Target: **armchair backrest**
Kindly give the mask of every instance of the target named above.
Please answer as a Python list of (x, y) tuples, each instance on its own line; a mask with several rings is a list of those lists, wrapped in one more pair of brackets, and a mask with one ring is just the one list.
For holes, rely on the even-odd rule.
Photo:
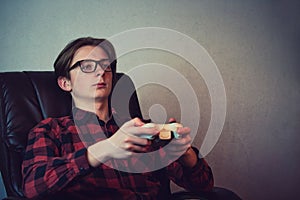
[[(26, 72), (6, 72), (0, 73), (0, 153), (1, 157), (0, 168), (7, 193), (8, 196), (18, 197), (23, 195), (21, 187), (21, 166), (23, 154), (26, 147), (28, 131), (42, 120), (49, 117), (59, 117), (71, 114), (72, 104), (71, 95), (60, 89), (55, 78), (54, 72), (46, 71), (28, 71)], [(142, 115), (133, 83), (129, 77), (121, 73), (117, 73), (117, 81), (122, 77), (121, 87), (119, 87), (119, 91), (127, 95), (130, 94), (129, 106), (122, 103), (122, 98), (118, 101), (113, 102), (117, 110), (129, 110), (131, 117), (142, 117)]]

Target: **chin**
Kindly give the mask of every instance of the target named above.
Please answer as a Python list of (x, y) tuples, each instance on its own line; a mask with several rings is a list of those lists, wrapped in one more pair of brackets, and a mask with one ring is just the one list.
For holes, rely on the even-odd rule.
[(103, 102), (108, 101), (109, 95), (103, 95), (99, 96), (101, 95), (95, 97), (95, 99), (96, 102)]

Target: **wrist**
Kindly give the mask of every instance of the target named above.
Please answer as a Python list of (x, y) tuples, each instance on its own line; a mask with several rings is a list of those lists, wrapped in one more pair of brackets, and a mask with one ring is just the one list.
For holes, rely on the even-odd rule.
[(109, 158), (108, 152), (107, 149), (109, 148), (106, 148), (107, 144), (106, 140), (105, 140), (98, 142), (92, 145), (87, 148), (87, 158), (88, 162), (92, 167), (96, 167), (100, 165), (102, 163), (106, 162)]
[(185, 153), (179, 158), (179, 162), (185, 167), (192, 168), (197, 164), (198, 158), (196, 153), (193, 149), (192, 147), (189, 147)]

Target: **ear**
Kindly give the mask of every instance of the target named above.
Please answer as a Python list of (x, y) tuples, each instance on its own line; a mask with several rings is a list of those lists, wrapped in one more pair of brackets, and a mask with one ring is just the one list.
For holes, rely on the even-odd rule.
[(70, 92), (72, 91), (72, 87), (70, 79), (66, 78), (67, 77), (60, 76), (59, 78), (58, 76), (57, 82), (61, 89), (65, 91)]

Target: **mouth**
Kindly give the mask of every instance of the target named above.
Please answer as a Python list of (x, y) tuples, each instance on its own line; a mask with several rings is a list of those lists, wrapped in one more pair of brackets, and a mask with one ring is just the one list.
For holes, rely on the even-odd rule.
[(95, 84), (96, 88), (106, 88), (107, 86), (108, 85), (104, 82), (99, 83)]

